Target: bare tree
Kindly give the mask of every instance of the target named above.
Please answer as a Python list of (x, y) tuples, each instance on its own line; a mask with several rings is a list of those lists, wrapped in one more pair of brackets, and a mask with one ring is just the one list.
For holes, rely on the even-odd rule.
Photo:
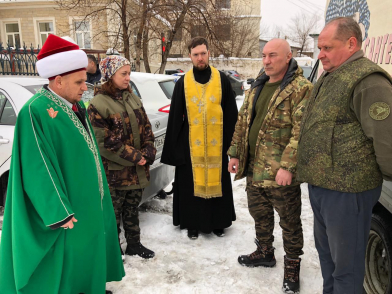
[[(195, 34), (194, 28), (198, 26), (204, 30), (204, 34), (210, 41), (215, 52), (227, 56), (243, 57), (258, 47), (259, 31), (255, 29), (250, 16), (251, 9), (245, 5), (242, 5), (250, 11), (219, 9), (217, 0), (55, 0), (60, 9), (72, 11), (74, 15), (80, 15), (83, 20), (88, 20), (99, 25), (99, 31), (95, 30), (93, 39), (109, 47), (122, 49), (127, 59), (135, 59), (136, 71), (140, 71), (142, 59), (146, 72), (151, 72), (150, 59), (161, 61), (159, 72), (163, 74), (167, 59), (171, 54), (174, 45), (175, 50), (183, 48), (184, 44)], [(165, 51), (161, 53), (161, 34), (165, 34), (166, 40)]]
[(290, 27), (288, 31), (288, 39), (289, 39), (299, 44), (300, 47), (299, 54), (302, 55), (302, 52), (308, 50), (309, 44), (312, 38), (308, 35), (317, 29), (318, 22), (321, 16), (315, 14), (311, 15), (302, 12), (291, 19), (291, 23)]

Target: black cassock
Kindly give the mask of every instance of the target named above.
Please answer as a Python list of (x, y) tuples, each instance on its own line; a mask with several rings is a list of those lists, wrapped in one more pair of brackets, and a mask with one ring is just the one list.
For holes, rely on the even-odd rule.
[[(228, 157), (226, 153), (229, 148), (237, 119), (238, 112), (234, 94), (229, 79), (221, 72), (222, 98), (221, 103), (223, 114), (223, 139), (222, 162), (222, 197), (206, 199), (194, 196), (194, 189), (192, 167), (190, 154), (189, 137), (189, 127), (186, 107), (184, 85), (184, 77), (180, 77), (175, 86), (171, 103), (169, 118), (161, 162), (169, 165), (176, 166), (173, 202), (173, 224), (176, 226), (180, 225), (180, 229), (196, 229), (204, 233), (209, 233), (215, 229), (221, 229), (229, 227), (236, 218), (233, 200), (232, 188), (230, 174), (228, 171)], [(211, 74), (211, 70), (209, 66), (206, 70), (200, 71), (194, 68), (193, 70), (196, 81), (202, 84), (209, 82)]]

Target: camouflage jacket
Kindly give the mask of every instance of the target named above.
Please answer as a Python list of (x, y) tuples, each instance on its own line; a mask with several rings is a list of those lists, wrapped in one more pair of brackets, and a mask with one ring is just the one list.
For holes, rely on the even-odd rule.
[[(279, 187), (275, 180), (277, 171), (281, 168), (290, 171), (295, 177), (296, 169), (296, 157), (301, 118), (313, 87), (311, 83), (304, 77), (302, 69), (298, 66), (296, 61), (292, 59), (289, 64), (289, 67), (283, 79), (281, 84), (274, 93), (268, 105), (268, 111), (260, 129), (256, 143), (252, 185), (260, 187)], [(252, 85), (251, 89), (247, 91), (244, 101), (239, 113), (231, 145), (228, 151), (229, 157), (239, 158), (239, 165), (235, 180), (245, 177), (247, 173), (249, 150), (249, 131), (254, 118), (254, 107), (264, 85), (270, 78), (263, 72), (257, 78)], [(292, 183), (295, 184), (294, 177)]]
[[(145, 111), (139, 98), (127, 91), (121, 91), (115, 98), (104, 94), (98, 94), (90, 102), (88, 109), (89, 118), (93, 127), (100, 151), (108, 182), (110, 188), (114, 188), (122, 190), (135, 189), (143, 188), (147, 186), (150, 178), (149, 167), (155, 160), (156, 150), (154, 146), (154, 137), (150, 123)], [(146, 159), (147, 163), (143, 166), (136, 164), (141, 160), (142, 156)]]

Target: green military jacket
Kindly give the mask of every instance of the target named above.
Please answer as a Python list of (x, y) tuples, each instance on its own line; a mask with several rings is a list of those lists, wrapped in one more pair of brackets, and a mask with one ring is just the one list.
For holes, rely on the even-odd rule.
[[(139, 98), (127, 91), (123, 91), (114, 97), (103, 94), (97, 94), (91, 101), (88, 108), (89, 117), (96, 136), (103, 163), (108, 180), (109, 187), (121, 190), (138, 189), (144, 188), (148, 185), (150, 176), (149, 167), (155, 160), (156, 150), (154, 146), (154, 136), (149, 119)], [(147, 162), (143, 167), (137, 164), (143, 156)]]
[[(356, 193), (372, 189), (382, 184), (382, 175), (377, 161), (372, 139), (365, 134), (362, 126), (357, 116), (351, 108), (353, 93), (358, 84), (371, 74), (376, 74), (392, 83), (390, 76), (378, 66), (366, 58), (361, 58), (344, 64), (331, 73), (323, 74), (318, 81), (310, 99), (302, 123), (298, 152), (298, 180), (317, 186), (332, 190), (351, 193)], [(382, 97), (374, 97), (378, 101)], [(373, 97), (366, 97), (370, 101)], [(380, 107), (382, 113), (384, 108)]]
[[(312, 85), (307, 79), (303, 77), (303, 72), (294, 59), (289, 62), (289, 67), (280, 85), (273, 95), (268, 106), (268, 111), (260, 130), (256, 143), (252, 185), (260, 187), (279, 187), (275, 180), (277, 171), (281, 168), (291, 172), (295, 178), (296, 168), (296, 157), (301, 118), (312, 89)], [(239, 159), (239, 165), (235, 180), (241, 179), (247, 175), (248, 160), (249, 154), (249, 133), (251, 125), (255, 116), (254, 111), (254, 106), (263, 86), (270, 78), (263, 72), (255, 81), (252, 85), (251, 89), (247, 91), (243, 104), (239, 112), (238, 118), (231, 144), (227, 154), (231, 157)], [(297, 184), (293, 180), (292, 184)]]

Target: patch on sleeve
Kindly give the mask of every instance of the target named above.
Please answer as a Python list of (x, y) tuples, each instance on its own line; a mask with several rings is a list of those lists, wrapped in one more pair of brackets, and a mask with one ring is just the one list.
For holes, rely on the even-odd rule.
[(369, 109), (369, 114), (372, 119), (377, 120), (383, 120), (387, 118), (389, 116), (390, 112), (390, 107), (387, 103), (383, 102), (376, 102), (372, 104)]

